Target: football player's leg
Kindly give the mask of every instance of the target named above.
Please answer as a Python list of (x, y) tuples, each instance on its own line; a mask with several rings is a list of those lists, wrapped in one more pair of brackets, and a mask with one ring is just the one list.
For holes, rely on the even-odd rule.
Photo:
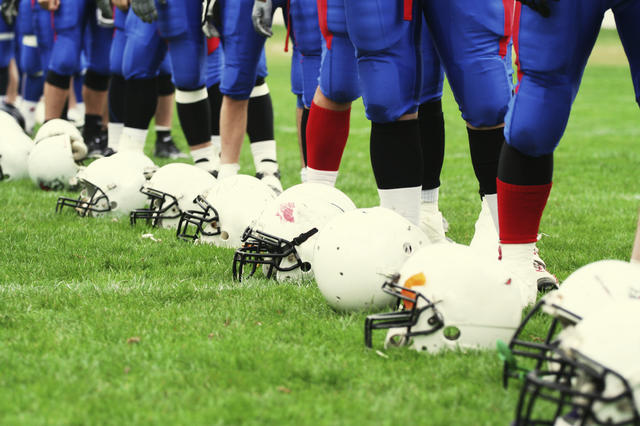
[(631, 71), (631, 75), (636, 97), (636, 101), (640, 106), (640, 27), (637, 22), (640, 22), (640, 4), (637, 2), (623, 2), (620, 6), (613, 8), (614, 14), (619, 35), (629, 61)]
[[(372, 167), (378, 188), (381, 206), (394, 210), (411, 222), (418, 225), (423, 174), (423, 162), (417, 110), (420, 85), (420, 77), (416, 72), (419, 68), (419, 36), (416, 20), (405, 20), (404, 4), (399, 2), (386, 6), (380, 13), (381, 8), (375, 7), (375, 1), (346, 0), (346, 7), (349, 35), (357, 50), (359, 75), (363, 90), (363, 98), (367, 116), (372, 122), (370, 147)], [(382, 28), (382, 31), (372, 34), (371, 28)], [(414, 4), (414, 16), (417, 9)]]
[(257, 34), (253, 29), (250, 17), (253, 2), (249, 0), (225, 1), (221, 3), (222, 21), (222, 35), (221, 39), (224, 51), (225, 66), (222, 75), (220, 90), (224, 94), (220, 115), (221, 155), (220, 176), (235, 175), (239, 169), (239, 156), (242, 143), (247, 127), (248, 107), (249, 99), (257, 81), (257, 73), (258, 65), (264, 46), (265, 38)]
[(444, 73), (436, 50), (425, 22), (421, 29), (422, 85), (419, 103), (418, 115), (424, 167), (423, 172), (420, 214), (421, 227), (427, 234), (432, 241), (443, 241), (445, 237), (445, 230), (443, 218), (438, 206), (440, 175), (444, 159), (445, 135), (443, 114), (441, 101), (443, 88)]
[(8, 27), (4, 20), (0, 20), (0, 101), (4, 101), (7, 94), (7, 90), (9, 83), (9, 75), (10, 77), (9, 65), (11, 60), (14, 56), (14, 40), (15, 34), (13, 25)]
[(291, 91), (296, 97), (296, 123), (298, 134), (298, 139), (301, 161), (301, 168), (300, 175), (302, 183), (307, 181), (306, 175), (307, 171), (306, 166), (307, 157), (306, 148), (306, 125), (308, 121), (308, 116), (309, 110), (305, 106), (303, 100), (303, 94), (302, 57), (299, 50), (294, 46), (292, 53), (290, 77), (291, 87)]
[(108, 97), (109, 114), (108, 133), (108, 147), (117, 152), (120, 137), (124, 128), (125, 88), (125, 81), (123, 73), (123, 56), (126, 43), (125, 23), (126, 13), (116, 8), (114, 19), (115, 30), (110, 52), (110, 70), (111, 76)]
[(322, 0), (317, 3), (322, 41), (322, 56), (318, 84), (310, 109), (306, 132), (307, 150), (307, 181), (335, 185), (341, 160), (349, 134), (351, 103), (361, 95), (355, 51), (348, 34), (344, 0)]
[[(211, 147), (198, 153), (198, 158), (194, 157), (194, 161), (201, 162), (210, 162), (208, 168), (213, 171), (212, 175), (217, 176), (220, 166), (220, 154), (221, 150), (220, 133), (220, 112), (223, 100), (223, 96), (220, 90), (220, 83), (222, 74), (223, 58), (223, 53), (219, 38), (212, 38), (207, 40), (206, 77), (206, 83), (211, 116)], [(192, 156), (197, 153), (192, 152)]]
[(181, 158), (187, 158), (188, 156), (177, 148), (171, 134), (173, 114), (175, 99), (175, 85), (173, 84), (172, 69), (169, 56), (167, 54), (160, 66), (159, 73), (157, 78), (158, 84), (158, 101), (155, 114), (155, 128), (156, 132), (155, 153), (157, 157), (174, 159)]
[(124, 127), (119, 146), (120, 150), (132, 150), (142, 152), (146, 140), (149, 124), (156, 110), (157, 102), (157, 80), (156, 76), (160, 65), (167, 52), (166, 43), (158, 37), (156, 24), (145, 24), (134, 13), (129, 13), (126, 22), (126, 30), (127, 38), (123, 56), (123, 71), (125, 79), (125, 90)]
[[(550, 18), (544, 18), (524, 5), (516, 9), (516, 18), (519, 23), (519, 31), (513, 36), (519, 62), (519, 81), (517, 94), (511, 101), (506, 118), (505, 134), (506, 142), (501, 150), (497, 183), (502, 256), (505, 263), (524, 283), (523, 301), (528, 304), (535, 301), (537, 287), (549, 285), (546, 279), (541, 281), (535, 273), (527, 273), (530, 269), (533, 248), (537, 238), (540, 221), (551, 189), (553, 169), (553, 153), (565, 129), (572, 103), (577, 93), (583, 70), (598, 33), (604, 11), (599, 6), (575, 0), (570, 0), (553, 4)], [(582, 20), (575, 20), (574, 16), (580, 16)], [(571, 55), (560, 54), (569, 51)]]
[(62, 117), (68, 97), (71, 76), (76, 72), (79, 67), (83, 39), (85, 11), (86, 5), (84, 0), (68, 0), (60, 3), (59, 9), (54, 13), (53, 24), (55, 31), (55, 37), (53, 45), (44, 89), (45, 105), (45, 120)]
[(466, 122), (472, 163), (478, 181), (483, 210), (476, 227), (486, 238), (474, 237), (474, 245), (485, 241), (495, 249), (498, 243), (495, 229), (484, 230), (481, 226), (487, 206), (495, 224), (489, 227), (497, 228), (498, 221), (497, 212), (496, 179), (499, 154), (503, 141), (504, 118), (511, 95), (511, 86), (507, 63), (509, 55), (514, 1), (490, 0), (486, 2), (429, 0), (424, 3), (424, 11), (434, 40), (442, 57), (444, 67), (454, 94)]
[(248, 105), (247, 126), (247, 133), (249, 137), (251, 150), (257, 177), (277, 190), (276, 192), (282, 191), (279, 168), (276, 157), (276, 143), (274, 133), (274, 117), (271, 97), (269, 89), (265, 79), (267, 75), (266, 57), (263, 49), (259, 63), (256, 83), (251, 93)]
[(20, 8), (18, 16), (21, 36), (18, 42), (20, 45), (20, 68), (24, 74), (25, 78), (22, 96), (23, 96), (21, 111), (25, 119), (26, 130), (30, 133), (35, 125), (36, 106), (42, 96), (44, 87), (44, 74), (38, 49), (38, 40), (35, 34), (34, 23), (34, 15), (30, 0), (22, 0), (20, 4)]
[(110, 53), (113, 36), (113, 28), (105, 28), (98, 25), (94, 7), (90, 11), (88, 18), (88, 29), (90, 33), (90, 41), (87, 54), (88, 66), (86, 71), (82, 93), (85, 105), (85, 124), (83, 130), (83, 134), (91, 155), (91, 151), (95, 151), (95, 156), (110, 155), (111, 151), (107, 150), (107, 141), (104, 137), (102, 118), (107, 108), (107, 103), (110, 73)]

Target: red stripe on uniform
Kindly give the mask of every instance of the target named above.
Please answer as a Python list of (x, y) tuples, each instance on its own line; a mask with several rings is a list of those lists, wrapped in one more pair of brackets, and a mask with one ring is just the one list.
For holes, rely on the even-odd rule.
[(332, 33), (328, 30), (328, 16), (327, 18), (328, 11), (327, 4), (327, 0), (317, 0), (319, 23), (321, 32), (325, 40), (327, 47), (327, 49), (331, 49), (332, 37), (333, 37)]
[(515, 6), (514, 18), (513, 23), (513, 41), (515, 52), (516, 58), (515, 62), (517, 70), (517, 76), (518, 82), (515, 89), (516, 93), (518, 92), (520, 82), (523, 76), (522, 70), (520, 65), (519, 52), (519, 34), (520, 26), (521, 8), (521, 4), (519, 1)]
[(403, 19), (407, 21), (411, 21), (412, 19), (412, 14), (413, 0), (404, 0), (404, 8)]
[(218, 49), (220, 43), (220, 39), (216, 37), (212, 37), (207, 39), (207, 54), (210, 55)]
[(499, 46), (499, 55), (503, 58), (508, 54), (507, 50), (509, 46), (509, 42), (512, 36), (514, 17), (514, 0), (503, 0), (504, 12), (504, 36), (500, 39)]
[(55, 30), (54, 17), (54, 12), (52, 11), (50, 12), (51, 20), (51, 27), (54, 31), (54, 41), (58, 40), (57, 39), (57, 34)]

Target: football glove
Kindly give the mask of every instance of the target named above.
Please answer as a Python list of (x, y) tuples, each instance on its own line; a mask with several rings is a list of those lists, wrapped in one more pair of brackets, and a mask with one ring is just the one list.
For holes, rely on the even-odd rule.
[(254, 0), (254, 3), (252, 13), (252, 20), (254, 28), (257, 33), (266, 37), (271, 37), (273, 33), (272, 32), (272, 0)]
[(207, 38), (220, 37), (219, 27), (221, 27), (220, 12), (220, 6), (217, 0), (203, 0), (202, 7), (202, 29)]
[[(549, 0), (516, 0), (521, 2), (522, 4), (527, 6), (533, 10), (539, 13), (544, 17), (550, 17), (551, 11), (549, 5)], [(557, 1), (559, 0), (552, 0)]]
[[(157, 10), (155, 6), (155, 0), (131, 0), (131, 8), (136, 15), (144, 22), (149, 23), (154, 22), (158, 17)], [(166, 5), (168, 0), (158, 0), (160, 4)]]
[(0, 11), (5, 22), (8, 26), (12, 26), (14, 23), (18, 13), (18, 0), (4, 0), (0, 6)]
[(96, 5), (99, 12), (99, 16), (106, 20), (110, 20), (113, 19), (113, 11), (112, 7), (111, 2), (110, 0), (96, 0)]

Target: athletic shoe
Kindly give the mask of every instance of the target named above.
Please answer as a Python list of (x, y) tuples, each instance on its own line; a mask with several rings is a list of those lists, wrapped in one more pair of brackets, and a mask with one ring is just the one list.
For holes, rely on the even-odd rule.
[(188, 158), (188, 155), (180, 151), (176, 146), (171, 136), (169, 136), (162, 139), (157, 138), (155, 144), (155, 156), (161, 158), (177, 159), (182, 158)]
[(261, 180), (265, 183), (278, 195), (283, 192), (283, 188), (280, 179), (280, 174), (278, 170), (274, 173), (266, 173), (260, 172), (256, 173), (256, 177)]
[(558, 288), (558, 280), (554, 275), (547, 271), (546, 267), (546, 263), (540, 258), (538, 248), (534, 245), (533, 260), (534, 269), (541, 275), (537, 282), (538, 292), (545, 293)]
[(535, 262), (533, 256), (535, 244), (504, 244), (499, 247), (499, 258), (503, 263), (505, 267), (512, 275), (512, 279), (517, 282), (520, 287), (523, 305), (530, 306), (535, 303), (539, 291), (543, 292), (558, 288), (558, 282), (556, 277), (548, 272), (544, 263)]
[[(428, 237), (431, 243), (437, 243), (447, 241), (444, 224), (446, 223), (441, 213), (433, 203), (421, 203), (420, 210), (420, 227)], [(448, 229), (448, 222), (447, 227)]]

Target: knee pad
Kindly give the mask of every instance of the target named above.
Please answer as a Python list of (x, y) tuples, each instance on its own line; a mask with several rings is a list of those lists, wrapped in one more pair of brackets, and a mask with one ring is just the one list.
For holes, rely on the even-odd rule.
[(50, 69), (47, 74), (46, 78), (46, 82), (56, 87), (64, 90), (69, 89), (71, 77), (70, 75), (62, 75)]
[(84, 81), (84, 85), (88, 88), (97, 91), (105, 91), (108, 89), (110, 76), (106, 75), (100, 74), (92, 70), (87, 70)]
[(521, 82), (518, 94), (513, 98), (505, 119), (505, 137), (509, 145), (524, 154), (533, 157), (538, 157), (553, 153), (559, 142), (565, 130), (569, 116), (573, 98), (570, 87), (558, 86), (550, 86), (545, 88), (525, 77)]
[(171, 95), (175, 93), (175, 86), (172, 81), (172, 76), (169, 74), (160, 74), (157, 79), (158, 85), (158, 96), (167, 96)]
[(176, 103), (185, 104), (191, 104), (199, 102), (203, 100), (208, 99), (208, 93), (206, 88), (204, 87), (194, 90), (188, 90), (182, 89), (178, 87), (176, 90)]
[(331, 49), (323, 48), (322, 62), (319, 74), (319, 85), (323, 94), (328, 98), (335, 102), (351, 102), (361, 96), (358, 74), (357, 62), (355, 56), (355, 51), (352, 44), (347, 38), (334, 36)]

